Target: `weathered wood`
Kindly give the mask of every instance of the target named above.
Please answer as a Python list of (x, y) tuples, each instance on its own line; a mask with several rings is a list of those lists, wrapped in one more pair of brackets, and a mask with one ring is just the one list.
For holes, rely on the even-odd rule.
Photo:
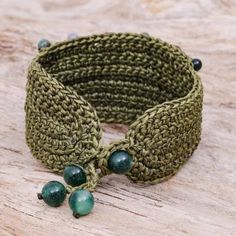
[[(86, 1), (66, 0), (50, 1), (42, 0), (36, 1), (0, 0), (0, 7), (0, 154), (0, 235), (71, 235), (148, 235), (215, 235), (236, 235), (236, 78), (236, 2), (232, 0), (215, 1), (211, 0), (177, 1), (173, 0), (151, 1), (144, 0), (138, 1), (128, 0), (124, 1), (92, 0)], [(204, 118), (202, 140), (198, 149), (190, 160), (175, 177), (166, 182), (153, 186), (143, 186), (132, 184), (124, 177), (112, 175), (104, 178), (94, 195), (96, 199), (96, 207), (89, 216), (77, 220), (73, 218), (67, 202), (58, 209), (49, 208), (35, 197), (45, 182), (53, 179), (62, 180), (62, 178), (50, 172), (32, 157), (25, 143), (24, 134), (24, 109), (26, 74), (27, 66), (37, 50), (35, 46), (39, 38), (44, 37), (56, 41), (64, 39), (69, 31), (76, 31), (81, 35), (109, 31), (123, 31), (146, 32), (180, 46), (191, 56), (201, 58), (204, 64), (201, 74), (205, 88), (204, 109)], [(121, 126), (113, 126), (104, 125), (106, 142), (119, 136), (126, 129)]]

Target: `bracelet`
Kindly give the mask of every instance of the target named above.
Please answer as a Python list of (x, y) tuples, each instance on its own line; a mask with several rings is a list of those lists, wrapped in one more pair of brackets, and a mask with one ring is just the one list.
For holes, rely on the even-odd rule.
[[(103, 176), (113, 173), (124, 174), (132, 181), (138, 183), (156, 184), (173, 176), (189, 158), (197, 147), (200, 140), (202, 116), (203, 89), (201, 81), (196, 72), (201, 69), (202, 64), (199, 59), (191, 59), (178, 47), (152, 37), (145, 33), (141, 34), (121, 33), (105, 33), (105, 34), (80, 37), (71, 34), (68, 40), (51, 45), (49, 41), (45, 39), (41, 40), (38, 45), (39, 53), (32, 61), (28, 71), (27, 89), (27, 95), (25, 104), (26, 140), (33, 156), (53, 171), (63, 175), (66, 186), (57, 181), (49, 181), (38, 195), (38, 199), (43, 199), (48, 205), (56, 207), (62, 204), (69, 193), (69, 205), (75, 217), (86, 215), (93, 209), (94, 201), (92, 193)], [(102, 134), (100, 122), (126, 124), (129, 128), (124, 138), (108, 145), (102, 144)]]

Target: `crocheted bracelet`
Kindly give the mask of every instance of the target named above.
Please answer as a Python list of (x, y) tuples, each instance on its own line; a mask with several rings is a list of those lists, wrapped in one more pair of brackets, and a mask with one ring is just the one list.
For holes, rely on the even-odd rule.
[[(153, 184), (163, 181), (174, 175), (177, 171), (190, 157), (200, 141), (202, 114), (203, 89), (201, 81), (196, 72), (201, 68), (201, 61), (197, 59), (191, 59), (179, 48), (145, 34), (115, 33), (105, 34), (81, 37), (70, 35), (70, 39), (53, 45), (48, 40), (42, 39), (38, 45), (39, 53), (32, 62), (28, 70), (27, 95), (25, 106), (26, 118), (26, 137), (27, 143), (33, 155), (54, 172), (63, 174), (66, 186), (57, 181), (51, 181), (44, 186), (38, 197), (51, 206), (60, 206), (65, 199), (66, 195), (70, 193), (69, 204), (75, 217), (86, 215), (93, 209), (94, 199), (92, 194), (101, 178), (111, 173), (124, 174), (132, 181)], [(124, 138), (108, 145), (102, 144), (102, 135), (100, 122), (125, 124), (130, 127)]]

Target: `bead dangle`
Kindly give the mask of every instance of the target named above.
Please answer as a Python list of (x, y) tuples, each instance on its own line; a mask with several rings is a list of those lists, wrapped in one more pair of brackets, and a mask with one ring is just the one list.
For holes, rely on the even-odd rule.
[[(51, 181), (44, 185), (41, 192), (37, 194), (39, 200), (43, 200), (46, 204), (52, 207), (57, 207), (61, 205), (64, 201), (67, 194), (70, 194), (69, 200), (69, 205), (72, 211), (75, 218), (89, 214), (92, 210), (94, 206), (94, 198), (91, 192), (87, 190), (79, 187), (87, 183), (87, 178), (85, 170), (81, 166), (74, 164), (70, 164), (65, 167), (63, 174), (64, 181), (68, 184), (67, 188), (61, 183), (57, 181)], [(127, 151), (123, 150), (119, 150), (112, 152), (108, 159), (108, 164), (107, 168), (113, 173), (118, 174), (127, 174), (132, 167), (132, 157)]]

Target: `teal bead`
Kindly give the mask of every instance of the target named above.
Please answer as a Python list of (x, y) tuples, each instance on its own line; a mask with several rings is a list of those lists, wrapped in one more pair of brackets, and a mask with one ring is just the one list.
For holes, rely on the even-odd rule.
[(79, 218), (77, 217), (83, 216), (89, 214), (92, 210), (94, 206), (94, 198), (92, 194), (87, 190), (83, 189), (78, 189), (73, 192), (72, 193), (69, 198), (69, 205), (71, 209), (73, 212), (74, 217)]
[(192, 59), (192, 61), (193, 67), (195, 71), (199, 71), (202, 67), (202, 63), (200, 59), (194, 58), (196, 59)]
[(73, 187), (78, 186), (86, 182), (86, 174), (82, 167), (81, 167), (77, 165), (73, 165), (73, 164), (65, 167), (63, 174), (64, 179), (67, 184)]
[(44, 185), (44, 186), (41, 192), (41, 193), (38, 194), (38, 198), (41, 200), (42, 199), (45, 203), (49, 205), (49, 206), (56, 207), (60, 206), (62, 204), (66, 197), (67, 192), (65, 186), (59, 182), (57, 181), (51, 181)]
[(38, 50), (40, 50), (44, 48), (50, 47), (51, 45), (50, 41), (46, 39), (41, 39), (38, 43)]
[(118, 150), (118, 151), (113, 152), (110, 156), (108, 160), (108, 168), (113, 172), (117, 174), (127, 174), (130, 170), (132, 166), (132, 156), (126, 151), (122, 150)]

